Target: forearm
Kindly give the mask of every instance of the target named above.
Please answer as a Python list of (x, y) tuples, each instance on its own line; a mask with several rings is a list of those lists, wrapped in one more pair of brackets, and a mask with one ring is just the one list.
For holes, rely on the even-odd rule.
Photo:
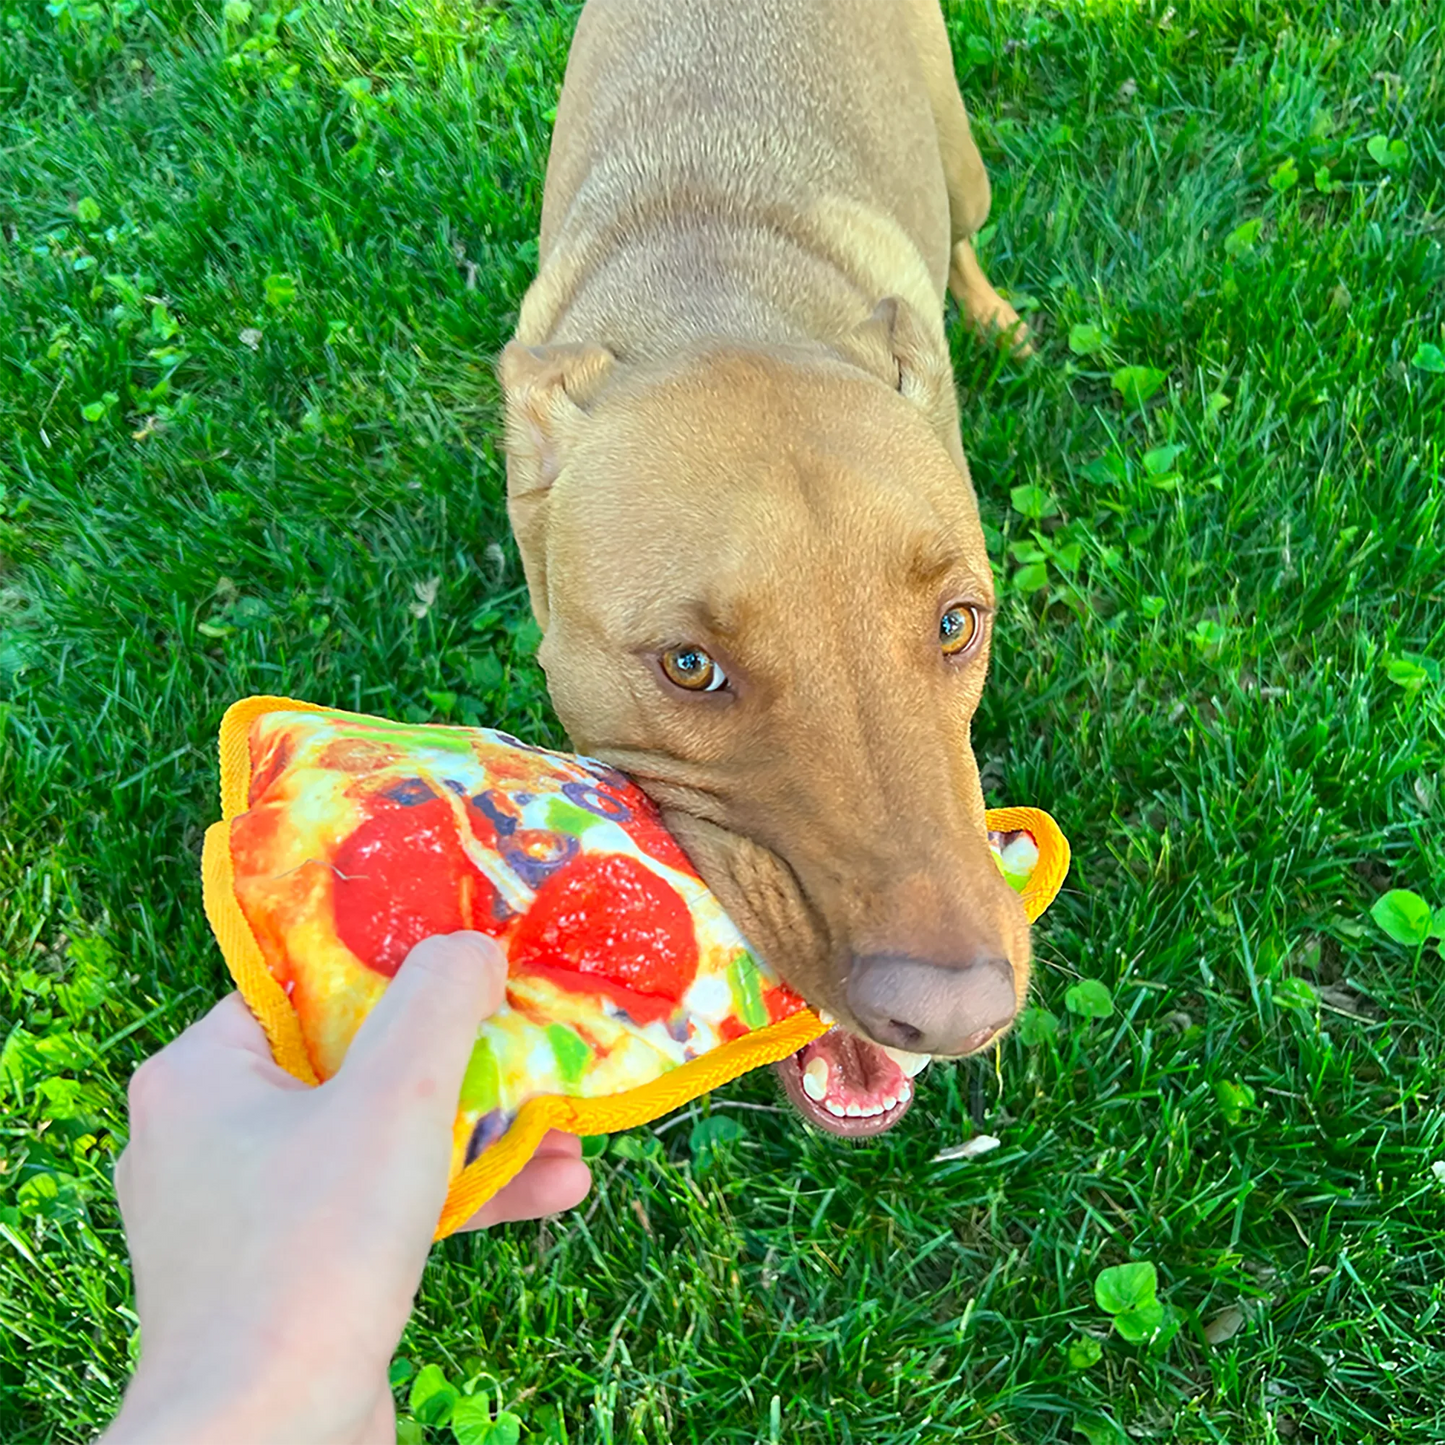
[(309, 1388), (272, 1382), (244, 1388), (207, 1389), (201, 1379), (162, 1379), (141, 1368), (128, 1386), (118, 1417), (94, 1445), (395, 1445), (395, 1414), (390, 1391), (383, 1381), (367, 1400), (354, 1401), (351, 1408), (338, 1407), (333, 1392), (312, 1381)]

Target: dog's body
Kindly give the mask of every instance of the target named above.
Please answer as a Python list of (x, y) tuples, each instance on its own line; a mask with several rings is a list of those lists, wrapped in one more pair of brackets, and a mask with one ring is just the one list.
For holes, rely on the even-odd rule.
[[(628, 361), (667, 357), (692, 343), (741, 342), (751, 347), (830, 345), (856, 328), (882, 297), (897, 296), (910, 308), (930, 354), (925, 364), (936, 374), (951, 369), (941, 312), (948, 283), (975, 324), (1012, 327), (1019, 317), (983, 278), (970, 243), (989, 213), (990, 187), (958, 92), (943, 22), (935, 0), (683, 0), (591, 0), (578, 24), (549, 159), (542, 220), (539, 277), (524, 301), (515, 339), (525, 346), (602, 343)], [(945, 427), (944, 442), (962, 462), (956, 422)], [(951, 385), (941, 410), (953, 412)]]
[(743, 929), (792, 984), (863, 1039), (921, 1052), (970, 1053), (1011, 1022), (1028, 984), (1028, 927), (987, 856), (981, 791), (967, 735), (987, 665), (992, 579), (963, 453), (942, 311), (948, 285), (975, 327), (1010, 329), (1019, 319), (982, 276), (969, 241), (988, 215), (989, 187), (957, 89), (945, 29), (935, 0), (591, 0), (577, 27), (549, 160), (538, 273), (500, 370), (507, 398), (509, 507), (544, 640), (541, 656), (560, 718), (576, 746), (635, 774)]

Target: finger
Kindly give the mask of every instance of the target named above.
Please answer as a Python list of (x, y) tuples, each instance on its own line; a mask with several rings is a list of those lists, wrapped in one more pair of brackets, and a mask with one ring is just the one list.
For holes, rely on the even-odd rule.
[(392, 1097), (413, 1100), (424, 1110), (451, 1119), (480, 1022), (500, 1007), (505, 997), (506, 959), (499, 946), (483, 933), (463, 932), (427, 938), (413, 948), (352, 1041), (337, 1077), (343, 1087), (378, 1087)]
[(150, 1098), (158, 1088), (166, 1095), (192, 1099), (221, 1081), (296, 1089), (306, 1087), (275, 1063), (267, 1037), (241, 995), (233, 991), (145, 1063), (131, 1082), (132, 1104), (139, 1093)]
[(205, 1014), (176, 1037), (162, 1052), (211, 1054), (218, 1049), (230, 1049), (250, 1052), (267, 1059), (271, 1059), (271, 1051), (263, 1031), (239, 992), (233, 992), (224, 997)]
[(544, 1155), (539, 1152), (517, 1176), (461, 1227), (462, 1231), (473, 1231), (506, 1222), (534, 1219), (574, 1208), (586, 1198), (592, 1183), (591, 1169), (581, 1159), (557, 1155)]
[(274, 1065), (273, 1054), (264, 1030), (239, 992), (231, 992), (176, 1040), (186, 1040), (188, 1045), (209, 1053), (224, 1049), (252, 1055)]
[[(578, 1136), (554, 1128), (545, 1134), (521, 1174), (528, 1174), (541, 1160), (580, 1161), (582, 1154), (582, 1139)], [(471, 1217), (461, 1229), (479, 1229), (497, 1222), (497, 1204), (518, 1181), (514, 1180)], [(590, 1186), (590, 1169), (587, 1184), (583, 1188), (583, 1195)], [(523, 1218), (536, 1216), (523, 1214), (509, 1217)], [(566, 1208), (572, 1206), (565, 1204), (557, 1207)], [(528, 1177), (537, 1177), (535, 1172)]]
[(582, 1137), (552, 1128), (542, 1139), (534, 1152), (533, 1157), (563, 1157), (577, 1159), (582, 1157)]

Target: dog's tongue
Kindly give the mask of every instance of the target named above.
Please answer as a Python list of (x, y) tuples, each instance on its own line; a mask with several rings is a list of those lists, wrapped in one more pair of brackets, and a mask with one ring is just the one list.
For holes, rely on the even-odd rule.
[(885, 1048), (836, 1027), (775, 1066), (789, 1097), (806, 1119), (829, 1132), (847, 1137), (859, 1137), (881, 1133), (900, 1120), (913, 1101), (913, 1078), (927, 1065), (930, 1056)]

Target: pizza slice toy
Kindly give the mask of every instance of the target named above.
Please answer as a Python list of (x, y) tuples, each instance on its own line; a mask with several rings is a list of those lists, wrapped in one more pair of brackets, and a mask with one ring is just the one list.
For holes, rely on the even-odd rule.
[[(449, 1235), (521, 1170), (549, 1128), (591, 1136), (644, 1124), (745, 1072), (797, 1052), (829, 1027), (750, 948), (635, 785), (601, 762), (530, 746), (501, 731), (442, 725), (406, 725), (277, 697), (251, 697), (230, 707), (221, 726), (222, 819), (207, 831), (203, 863), (205, 908), (230, 972), (267, 1034), (278, 1063), (307, 1084), (334, 1076), (357, 1029), (415, 943), (430, 935), (468, 929), (495, 936), (509, 957), (506, 1003), (482, 1024), (463, 1083), (454, 1126), (450, 1189), (435, 1237)], [(993, 854), (1033, 920), (1052, 901), (1068, 868), (1068, 845), (1047, 813), (1007, 808), (989, 814)]]

